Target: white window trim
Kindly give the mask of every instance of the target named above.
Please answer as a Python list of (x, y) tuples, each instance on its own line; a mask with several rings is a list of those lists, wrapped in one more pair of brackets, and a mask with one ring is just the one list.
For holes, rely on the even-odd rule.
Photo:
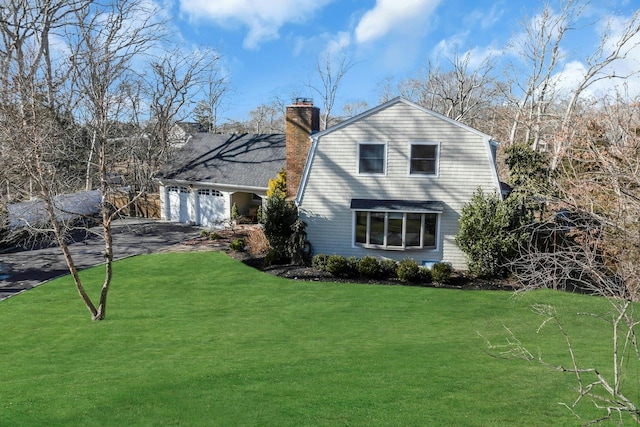
[[(439, 251), (441, 215), (443, 213), (439, 211), (421, 211), (417, 212), (397, 211), (357, 209), (352, 211), (352, 248), (361, 248), (385, 250), (400, 251)], [(403, 218), (402, 233), (404, 238), (406, 231), (406, 214), (436, 214), (435, 241), (435, 246), (431, 247), (424, 247), (424, 234), (423, 230), (425, 226), (425, 216), (421, 216), (421, 223), (420, 246), (414, 246), (406, 247), (405, 243), (403, 238), (403, 246), (387, 246), (388, 222), (388, 213), (403, 213)], [(382, 245), (377, 245), (368, 243), (360, 243), (356, 242), (357, 217), (357, 212), (378, 213), (385, 213), (384, 234), (384, 240)], [(371, 216), (367, 215), (367, 231), (370, 227)], [(370, 238), (370, 234), (367, 232), (367, 242)]]
[(222, 197), (222, 193), (219, 190), (207, 188), (199, 188), (196, 193), (200, 196), (209, 196)]
[[(388, 142), (372, 141), (362, 141), (357, 144), (356, 166), (357, 174), (364, 176), (387, 176), (388, 151)], [(360, 171), (360, 149), (361, 145), (383, 145), (384, 147), (383, 154), (384, 152), (383, 167), (383, 173), (376, 173), (364, 172)]]
[[(409, 141), (408, 147), (407, 166), (407, 175), (411, 177), (428, 178), (435, 178), (439, 177), (439, 173), (441, 150), (441, 143), (432, 141)], [(436, 146), (436, 159), (435, 172), (434, 174), (420, 173), (411, 173), (411, 159), (412, 161), (411, 153), (413, 145), (429, 145)]]

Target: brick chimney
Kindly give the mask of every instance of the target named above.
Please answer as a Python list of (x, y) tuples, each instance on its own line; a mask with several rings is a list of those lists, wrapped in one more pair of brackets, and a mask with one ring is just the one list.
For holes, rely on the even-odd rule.
[(301, 179), (311, 142), (310, 135), (318, 131), (320, 126), (320, 112), (319, 108), (313, 106), (312, 100), (307, 98), (297, 98), (292, 105), (286, 107), (286, 167), (287, 197), (291, 198), (296, 196)]

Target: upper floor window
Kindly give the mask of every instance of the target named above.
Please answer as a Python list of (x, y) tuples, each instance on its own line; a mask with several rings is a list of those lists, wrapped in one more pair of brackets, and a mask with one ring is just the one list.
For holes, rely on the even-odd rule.
[(439, 144), (435, 143), (412, 143), (410, 146), (410, 174), (427, 175), (437, 175), (438, 168)]
[(386, 152), (386, 143), (360, 143), (358, 146), (358, 173), (363, 174), (385, 174)]

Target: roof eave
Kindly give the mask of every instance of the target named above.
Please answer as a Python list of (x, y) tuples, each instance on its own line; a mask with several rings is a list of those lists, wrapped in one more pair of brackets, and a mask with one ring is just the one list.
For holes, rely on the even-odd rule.
[(163, 179), (161, 178), (156, 180), (163, 186), (173, 185), (196, 186), (200, 187), (213, 188), (226, 191), (258, 192), (263, 193), (268, 190), (268, 186), (252, 186), (240, 184), (226, 184), (213, 182), (181, 180), (177, 179)]

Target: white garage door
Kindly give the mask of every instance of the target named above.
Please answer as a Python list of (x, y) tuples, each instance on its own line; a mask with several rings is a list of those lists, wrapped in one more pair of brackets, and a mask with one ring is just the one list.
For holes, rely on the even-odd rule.
[(188, 208), (188, 200), (189, 190), (185, 187), (172, 186), (167, 188), (168, 194), (168, 220), (171, 221), (185, 223), (189, 221)]
[(216, 190), (210, 189), (198, 189), (199, 217), (199, 224), (203, 226), (212, 226), (221, 224), (224, 218), (224, 201), (222, 193)]

